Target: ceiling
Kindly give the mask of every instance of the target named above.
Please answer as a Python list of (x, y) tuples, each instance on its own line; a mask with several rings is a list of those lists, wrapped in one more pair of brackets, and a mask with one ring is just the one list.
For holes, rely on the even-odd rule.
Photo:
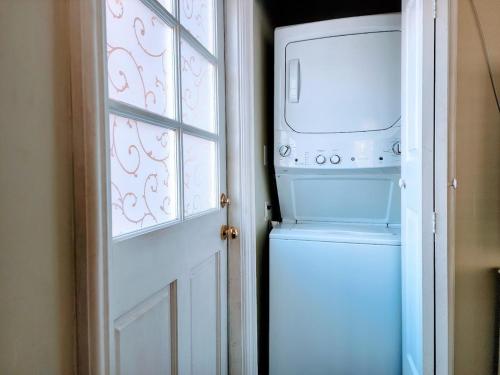
[(397, 12), (401, 12), (401, 0), (304, 0), (300, 1), (292, 0), (257, 0), (265, 7), (274, 27), (338, 18), (375, 14)]

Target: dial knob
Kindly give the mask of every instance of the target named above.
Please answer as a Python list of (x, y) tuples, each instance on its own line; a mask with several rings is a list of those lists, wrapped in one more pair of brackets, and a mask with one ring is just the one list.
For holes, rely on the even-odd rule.
[(399, 140), (398, 142), (395, 142), (392, 147), (392, 150), (395, 155), (401, 155), (401, 148)]
[(291, 153), (291, 146), (289, 145), (282, 145), (279, 149), (279, 153), (282, 157), (286, 157), (290, 155)]
[(341, 157), (337, 154), (335, 154), (330, 157), (330, 162), (333, 164), (339, 164), (341, 161)]
[(319, 164), (324, 164), (326, 161), (326, 157), (324, 155), (320, 154), (318, 155), (317, 155), (316, 159), (316, 163)]

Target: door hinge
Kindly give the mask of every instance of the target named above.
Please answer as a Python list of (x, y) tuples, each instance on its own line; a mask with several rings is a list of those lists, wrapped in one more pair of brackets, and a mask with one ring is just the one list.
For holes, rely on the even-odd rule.
[(437, 0), (433, 0), (433, 18), (436, 19), (437, 15)]
[(432, 224), (433, 232), (435, 235), (436, 231), (436, 212), (433, 212), (432, 217)]
[(449, 186), (450, 187), (454, 190), (456, 190), (458, 186), (458, 182), (456, 178), (453, 178), (450, 183)]

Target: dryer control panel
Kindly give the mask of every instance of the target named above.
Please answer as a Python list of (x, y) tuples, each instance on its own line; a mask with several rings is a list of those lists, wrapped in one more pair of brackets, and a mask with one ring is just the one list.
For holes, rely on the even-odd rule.
[(400, 166), (401, 153), (400, 134), (400, 128), (399, 124), (389, 131), (372, 134), (368, 136), (364, 134), (325, 134), (321, 136), (317, 135), (294, 134), (287, 129), (275, 133), (276, 137), (274, 155), (274, 163), (276, 167), (296, 168), (331, 169), (347, 169), (389, 167)]

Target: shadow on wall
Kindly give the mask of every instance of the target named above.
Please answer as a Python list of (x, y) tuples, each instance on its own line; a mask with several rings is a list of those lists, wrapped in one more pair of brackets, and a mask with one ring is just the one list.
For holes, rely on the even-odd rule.
[(494, 289), (496, 298), (495, 309), (495, 315), (496, 317), (494, 330), (495, 332), (494, 353), (493, 364), (493, 374), (498, 374), (499, 367), (499, 363), (500, 357), (499, 359), (500, 341), (500, 302), (500, 269), (495, 269), (491, 270), (492, 279), (494, 279), (495, 285)]
[[(489, 78), (498, 110), (500, 114), (500, 77), (497, 76), (500, 75), (500, 68), (498, 64), (494, 64), (494, 60), (493, 59), (496, 51), (493, 50), (493, 47), (488, 49), (488, 44), (486, 40), (486, 36), (484, 32), (484, 28), (482, 24), (478, 13), (478, 9), (475, 4), (474, 0), (469, 0), (471, 5), (471, 9), (473, 14), (476, 27), (480, 38), (481, 46), (488, 71)], [(500, 13), (496, 16), (500, 17)], [(494, 41), (491, 43), (495, 43)]]
[(334, 1), (316, 0), (308, 0), (305, 6), (304, 1), (290, 0), (258, 0), (264, 7), (267, 11), (273, 23), (273, 27), (276, 27), (331, 19), (366, 15), (397, 12), (401, 12), (401, 0), (379, 0), (375, 1), (359, 0), (338, 0)]
[(2, 25), (0, 63), (2, 74), (0, 109), (1, 117), (0, 154), (0, 205), (2, 209), (0, 216), (0, 293), (1, 298), (0, 319), (2, 333), (0, 339), (0, 374), (71, 374), (75, 372), (75, 307), (73, 226), (72, 145), (71, 135), (68, 2), (57, 0), (36, 0), (32, 1), (0, 1), (0, 24)]

